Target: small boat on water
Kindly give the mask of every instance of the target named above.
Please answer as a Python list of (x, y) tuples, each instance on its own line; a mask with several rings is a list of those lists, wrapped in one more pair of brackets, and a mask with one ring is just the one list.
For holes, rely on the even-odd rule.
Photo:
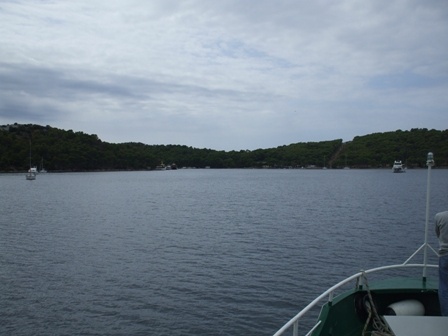
[[(334, 285), (316, 298), (273, 335), (276, 336), (284, 335), (339, 336), (383, 335), (392, 336), (436, 336), (448, 335), (448, 317), (441, 316), (438, 295), (438, 280), (437, 271), (438, 265), (428, 264), (428, 255), (431, 251), (439, 255), (428, 243), (428, 219), (430, 174), (434, 161), (432, 153), (428, 153), (427, 162), (428, 170), (427, 205), (424, 243), (405, 261), (401, 264), (387, 265), (359, 272)], [(310, 315), (320, 307), (320, 312), (316, 322), (311, 322)], [(423, 251), (423, 263), (410, 262)], [(429, 276), (429, 270), (434, 270), (435, 275)]]
[(36, 174), (30, 171), (29, 171), (26, 176), (26, 180), (35, 180), (36, 178)]
[(155, 170), (162, 171), (166, 170), (166, 167), (164, 163), (162, 161), (160, 164), (156, 166)]
[(47, 173), (47, 171), (44, 167), (43, 161), (43, 157), (41, 160), (41, 168), (39, 172), (40, 173)]
[(155, 170), (161, 171), (168, 170), (177, 170), (178, 168), (176, 164), (174, 163), (173, 163), (170, 165), (165, 165), (162, 161), (161, 164), (156, 166)]
[(29, 161), (30, 167), (28, 171), (26, 176), (26, 180), (34, 180), (36, 179), (37, 171), (37, 167), (32, 167), (31, 162), (31, 140), (30, 142), (29, 157)]
[(401, 161), (397, 160), (395, 160), (393, 165), (392, 170), (394, 173), (403, 173), (405, 172), (405, 168), (402, 163)]

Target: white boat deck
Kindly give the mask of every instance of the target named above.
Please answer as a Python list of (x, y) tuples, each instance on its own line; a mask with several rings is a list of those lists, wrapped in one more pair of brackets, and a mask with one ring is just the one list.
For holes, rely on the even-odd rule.
[(446, 336), (448, 333), (448, 317), (438, 316), (383, 316), (389, 326), (396, 336), (421, 336), (425, 335), (432, 336)]

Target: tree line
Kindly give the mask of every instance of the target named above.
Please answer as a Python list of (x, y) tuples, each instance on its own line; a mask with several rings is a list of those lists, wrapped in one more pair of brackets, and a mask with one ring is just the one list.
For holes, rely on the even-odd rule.
[(162, 163), (169, 164), (176, 163), (177, 167), (246, 168), (342, 168), (346, 166), (353, 168), (390, 168), (395, 160), (400, 160), (410, 168), (425, 167), (426, 154), (430, 151), (434, 153), (437, 167), (448, 166), (448, 130), (412, 129), (408, 131), (398, 130), (394, 132), (377, 133), (356, 137), (351, 141), (345, 143), (340, 139), (328, 141), (297, 143), (266, 149), (231, 151), (219, 151), (205, 148), (201, 149), (182, 145), (151, 145), (133, 142), (115, 144), (102, 141), (94, 134), (87, 134), (70, 130), (63, 130), (49, 126), (13, 124), (0, 127), (0, 171), (5, 172), (23, 171), (29, 169), (31, 152), (31, 165), (41, 168), (42, 163), (47, 171), (101, 171), (124, 170), (151, 170)]

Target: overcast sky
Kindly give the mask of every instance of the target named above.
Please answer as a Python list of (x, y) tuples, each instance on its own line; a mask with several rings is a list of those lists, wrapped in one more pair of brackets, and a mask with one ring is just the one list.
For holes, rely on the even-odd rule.
[(293, 143), (342, 139), (347, 142), (358, 135), (416, 128), (448, 129), (448, 0), (343, 0), (339, 1), (255, 0), (0, 0), (0, 124), (29, 123), (98, 135), (101, 140), (114, 143), (137, 142), (148, 144), (174, 144), (223, 150), (270, 148)]

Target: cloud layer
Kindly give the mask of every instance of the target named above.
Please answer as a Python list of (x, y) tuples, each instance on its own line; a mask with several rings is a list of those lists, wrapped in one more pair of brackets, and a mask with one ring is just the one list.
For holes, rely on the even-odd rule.
[(116, 142), (136, 141), (151, 144), (175, 144), (226, 150), (266, 148), (297, 142), (317, 141), (341, 138), (348, 141), (356, 135), (413, 128), (447, 129), (448, 56), (448, 3), (444, 1), (311, 1), (203, 1), (139, 0), (41, 1), (0, 1), (0, 123), (35, 123), (97, 134), (103, 141)]

